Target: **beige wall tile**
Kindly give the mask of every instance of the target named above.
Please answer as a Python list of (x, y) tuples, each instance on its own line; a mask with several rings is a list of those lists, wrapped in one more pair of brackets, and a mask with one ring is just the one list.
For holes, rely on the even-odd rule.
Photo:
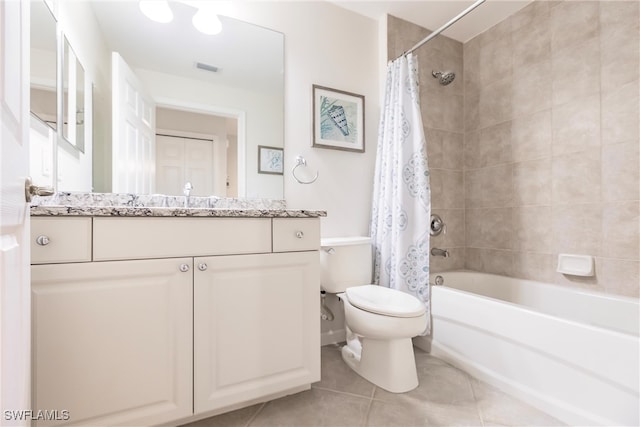
[(480, 91), (476, 94), (470, 93), (465, 94), (464, 105), (464, 117), (465, 131), (470, 131), (477, 130), (480, 125)]
[(513, 208), (513, 225), (514, 235), (513, 248), (518, 251), (524, 251), (544, 253), (552, 253), (552, 248), (553, 240), (551, 224), (552, 212), (551, 206), (527, 206), (529, 207)]
[(615, 259), (603, 258), (601, 262), (602, 267), (600, 277), (603, 284), (608, 292), (637, 298), (640, 297), (640, 262), (636, 261), (621, 260)]
[(479, 103), (479, 123), (482, 128), (503, 122), (511, 119), (512, 97), (512, 83), (511, 74), (490, 84), (481, 87)]
[(431, 166), (429, 172), (430, 174), (429, 179), (431, 198), (431, 205), (432, 209), (445, 209), (444, 194), (443, 183), (443, 179), (444, 169), (436, 168)]
[[(549, 20), (533, 19), (533, 22), (514, 30), (512, 39), (513, 49), (513, 69), (520, 69), (527, 68), (537, 63), (551, 59), (551, 37), (549, 29)], [(532, 4), (541, 3), (539, 2), (533, 2)]]
[(464, 80), (465, 84), (464, 86), (465, 94), (474, 93), (478, 93), (480, 86), (480, 41), (479, 37), (475, 37), (463, 45), (463, 58)]
[(466, 260), (465, 267), (466, 269), (494, 274), (509, 276), (513, 276), (513, 252), (508, 250), (500, 250), (476, 248), (467, 247), (465, 256)]
[(602, 88), (604, 93), (615, 90), (625, 83), (632, 81), (637, 81), (640, 70), (640, 54), (639, 7), (637, 2), (602, 2), (600, 15), (601, 33)]
[(552, 111), (552, 128), (553, 136), (552, 151), (554, 155), (566, 154), (600, 146), (600, 94), (594, 94), (587, 97), (577, 99), (561, 106), (554, 107)]
[(484, 47), (498, 40), (506, 39), (511, 37), (512, 31), (512, 27), (511, 18), (509, 17), (482, 33), (478, 36), (480, 41), (481, 47)]
[(640, 137), (640, 105), (639, 84), (637, 79), (636, 81), (620, 86), (617, 90), (604, 94), (602, 100), (602, 144), (609, 144), (631, 140), (638, 140)]
[(602, 205), (599, 203), (583, 204), (554, 205), (552, 211), (552, 222), (553, 248), (555, 253), (563, 253), (599, 256), (601, 252), (602, 232)]
[(445, 248), (464, 247), (465, 245), (465, 224), (464, 220), (465, 214), (465, 209), (440, 209), (432, 211), (432, 214), (438, 214), (442, 219), (446, 226), (446, 231), (437, 236), (430, 236), (430, 243), (431, 247)]
[(602, 146), (602, 195), (603, 201), (634, 200), (640, 199), (640, 141), (631, 141), (631, 142)]
[(517, 118), (551, 108), (551, 103), (552, 89), (550, 77), (551, 73), (551, 61), (547, 60), (535, 64), (525, 68), (519, 68), (513, 71), (512, 96), (512, 118)]
[(464, 208), (464, 195), (463, 172), (462, 170), (458, 171), (452, 170), (442, 170), (442, 189), (443, 193), (442, 196), (443, 204), (442, 208), (449, 209)]
[(483, 207), (483, 185), (484, 169), (473, 169), (471, 170), (465, 170), (464, 173), (465, 197), (465, 209), (476, 208)]
[(435, 273), (445, 271), (459, 270), (464, 269), (465, 261), (465, 249), (461, 247), (462, 248), (454, 248), (448, 249), (450, 256), (446, 258), (442, 257), (435, 257), (430, 254), (430, 272)]
[(464, 117), (463, 113), (464, 105), (464, 96), (450, 93), (446, 93), (446, 89), (450, 86), (440, 86), (445, 89), (446, 102), (441, 103), (441, 107), (443, 111), (443, 118), (442, 125), (437, 127), (454, 132), (464, 132)]
[(511, 153), (511, 121), (507, 121), (502, 123), (485, 128), (480, 131), (478, 146), (478, 163), (480, 167), (490, 166), (500, 164), (511, 162), (512, 158)]
[(629, 32), (635, 30), (637, 31), (640, 25), (640, 3), (636, 1), (602, 1), (600, 4), (600, 33), (601, 37), (610, 37), (620, 32)]
[(547, 109), (536, 113), (518, 118), (512, 121), (512, 155), (513, 161), (523, 161), (551, 157), (552, 127), (551, 110)]
[(512, 52), (511, 37), (504, 37), (481, 47), (480, 52), (480, 84), (483, 86), (502, 79), (511, 73), (512, 69)]
[(460, 132), (443, 132), (442, 138), (443, 168), (450, 169), (462, 170), (464, 166), (464, 134)]
[(528, 252), (513, 252), (513, 273), (515, 277), (547, 283), (551, 283), (553, 279), (553, 275), (555, 258), (553, 254), (547, 254)]
[(443, 135), (444, 131), (442, 131), (424, 126), (423, 128), (427, 147), (427, 159), (429, 168), (443, 168)]
[(599, 202), (601, 199), (601, 156), (600, 149), (591, 149), (582, 152), (565, 155), (553, 158), (552, 165), (552, 200), (553, 204), (574, 204)]
[(480, 157), (480, 131), (469, 131), (465, 133), (464, 150), (464, 167), (470, 169), (478, 168), (481, 166)]
[(583, 42), (558, 51), (554, 51), (552, 57), (552, 97), (553, 105), (565, 104), (577, 98), (600, 92), (600, 40), (597, 36)]
[(549, 205), (551, 202), (551, 161), (548, 159), (543, 159), (517, 163), (513, 165), (514, 198), (514, 206), (539, 205)]
[(640, 260), (640, 202), (634, 201), (632, 202), (618, 202), (605, 204), (603, 208), (603, 221), (602, 225), (603, 235), (603, 245), (601, 255), (610, 258), (622, 258), (636, 261)]
[(513, 181), (512, 172), (513, 168), (511, 164), (505, 164), (481, 169), (482, 173), (481, 177), (482, 189), (482, 203), (484, 207), (506, 207), (512, 205), (513, 197)]
[(598, 34), (599, 24), (599, 4), (595, 1), (566, 1), (550, 10), (551, 28), (551, 39), (552, 51), (557, 51), (576, 44), (593, 37)]
[(491, 208), (489, 209), (467, 209), (465, 216), (465, 227), (466, 243), (468, 247), (501, 249), (512, 249), (513, 234), (512, 213), (511, 208)]
[(531, 3), (511, 16), (512, 24), (512, 30), (515, 32), (522, 27), (531, 25), (544, 26), (549, 26), (549, 2), (545, 1), (532, 1)]

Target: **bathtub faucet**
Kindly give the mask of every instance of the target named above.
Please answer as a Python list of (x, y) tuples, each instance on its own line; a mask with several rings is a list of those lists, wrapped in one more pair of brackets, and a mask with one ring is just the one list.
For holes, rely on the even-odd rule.
[(446, 258), (450, 256), (450, 255), (448, 251), (449, 250), (436, 248), (435, 247), (431, 249), (431, 255), (436, 256), (441, 256)]

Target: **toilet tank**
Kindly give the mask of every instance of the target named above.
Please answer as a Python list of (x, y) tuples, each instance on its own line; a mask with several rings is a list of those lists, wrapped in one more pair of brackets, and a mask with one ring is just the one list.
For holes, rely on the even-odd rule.
[(321, 239), (321, 288), (327, 292), (332, 293), (344, 292), (349, 287), (371, 284), (372, 274), (372, 258), (373, 258), (371, 241), (370, 237), (344, 237), (340, 238), (329, 238)]

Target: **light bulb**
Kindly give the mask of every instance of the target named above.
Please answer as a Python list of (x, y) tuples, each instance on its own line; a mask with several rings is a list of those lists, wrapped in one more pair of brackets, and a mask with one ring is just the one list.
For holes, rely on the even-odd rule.
[(169, 6), (168, 1), (164, 0), (140, 0), (139, 5), (140, 9), (146, 17), (156, 22), (163, 23), (167, 23), (173, 21), (173, 12)]
[(197, 13), (193, 17), (192, 22), (195, 28), (201, 32), (208, 35), (214, 35), (220, 33), (222, 29), (222, 25), (217, 15), (213, 12), (209, 10), (199, 9)]

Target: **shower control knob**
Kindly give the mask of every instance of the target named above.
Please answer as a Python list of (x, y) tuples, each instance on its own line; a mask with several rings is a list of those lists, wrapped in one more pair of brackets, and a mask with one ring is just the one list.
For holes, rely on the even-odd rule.
[(181, 264), (179, 268), (180, 271), (183, 272), (188, 272), (190, 268), (188, 264)]
[(304, 233), (301, 231), (297, 231), (296, 233), (296, 237), (300, 239), (304, 237)]
[(49, 244), (50, 242), (50, 240), (48, 236), (44, 235), (39, 235), (36, 239), (36, 243), (41, 246), (45, 246)]
[(208, 267), (206, 263), (201, 263), (199, 264), (198, 265), (198, 269), (201, 271), (206, 271)]

